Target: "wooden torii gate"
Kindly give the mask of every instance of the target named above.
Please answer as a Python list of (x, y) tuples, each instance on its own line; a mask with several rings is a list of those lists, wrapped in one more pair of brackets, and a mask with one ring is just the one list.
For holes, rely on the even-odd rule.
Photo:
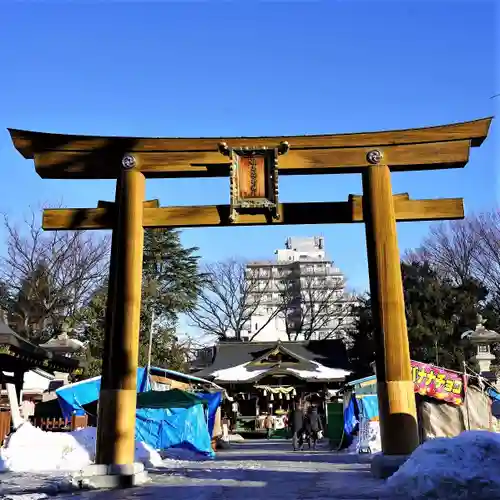
[[(488, 133), (491, 118), (474, 121), (428, 128), (356, 134), (246, 138), (142, 138), (99, 137), (53, 134), (10, 129), (15, 148), (27, 159), (34, 159), (36, 171), (43, 178), (68, 179), (117, 179), (115, 202), (99, 202), (97, 209), (44, 209), (43, 228), (47, 230), (113, 229), (103, 367), (98, 420), (97, 462), (103, 464), (131, 464), (134, 459), (134, 440), (143, 243), (144, 228), (298, 224), (365, 223), (370, 283), (376, 338), (376, 356), (382, 447), (385, 455), (410, 454), (419, 443), (396, 228), (396, 221), (459, 219), (464, 217), (463, 199), (411, 200), (408, 194), (392, 195), (391, 172), (465, 167), (471, 147), (481, 146)], [(156, 201), (145, 201), (145, 178), (218, 177), (230, 177), (230, 205), (160, 207)], [(278, 198), (278, 175), (306, 174), (338, 174), (353, 173), (362, 174), (363, 196), (349, 196), (348, 201), (315, 203), (279, 203)]]

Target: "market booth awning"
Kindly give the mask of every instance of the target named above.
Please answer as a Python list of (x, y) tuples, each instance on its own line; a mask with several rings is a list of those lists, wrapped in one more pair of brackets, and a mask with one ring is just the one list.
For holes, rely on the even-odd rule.
[[(422, 396), (426, 396), (458, 406), (463, 403), (464, 395), (464, 390), (463, 375), (455, 371), (429, 364), (411, 360), (412, 375), (414, 386), (414, 392)], [(376, 394), (376, 388), (377, 380), (375, 375), (352, 381), (346, 384), (347, 388), (354, 391), (358, 395), (367, 394)]]

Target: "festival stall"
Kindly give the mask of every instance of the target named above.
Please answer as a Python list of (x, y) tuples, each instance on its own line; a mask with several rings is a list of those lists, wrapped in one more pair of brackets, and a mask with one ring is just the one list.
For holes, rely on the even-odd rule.
[[(494, 430), (496, 422), (492, 412), (491, 397), (479, 378), (412, 360), (411, 363), (419, 424), (420, 437), (422, 442), (431, 438), (456, 436), (466, 430)], [(376, 390), (377, 379), (374, 375), (346, 383), (344, 394), (344, 433), (343, 446), (349, 446), (354, 442), (358, 452), (371, 452), (380, 445), (378, 435), (378, 402)]]
[[(211, 439), (215, 429), (221, 427), (217, 420), (222, 397), (222, 391), (207, 392), (203, 391), (195, 392), (184, 391), (161, 383), (157, 380), (152, 384), (151, 377), (144, 368), (137, 368), (137, 390), (136, 435), (139, 440), (157, 449), (184, 448), (206, 455), (213, 455)], [(96, 416), (101, 380), (100, 376), (57, 389), (56, 394), (64, 417), (88, 413)], [(202, 381), (208, 386), (212, 383), (196, 377), (185, 375), (186, 382), (193, 379), (194, 385), (199, 387)], [(181, 373), (170, 371), (169, 377), (183, 378)], [(152, 368), (151, 373), (165, 370)], [(153, 384), (156, 390), (152, 390)]]

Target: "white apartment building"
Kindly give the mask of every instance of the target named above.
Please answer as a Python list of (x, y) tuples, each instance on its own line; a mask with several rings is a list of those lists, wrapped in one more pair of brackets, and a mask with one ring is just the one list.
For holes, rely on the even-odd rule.
[(246, 271), (249, 308), (255, 304), (255, 308), (246, 326), (245, 336), (251, 341), (302, 340), (319, 340), (325, 338), (343, 338), (345, 330), (353, 321), (352, 310), (353, 298), (345, 292), (345, 278), (343, 274), (326, 255), (323, 237), (291, 237), (286, 240), (284, 249), (276, 250), (276, 261), (260, 261), (248, 263)]

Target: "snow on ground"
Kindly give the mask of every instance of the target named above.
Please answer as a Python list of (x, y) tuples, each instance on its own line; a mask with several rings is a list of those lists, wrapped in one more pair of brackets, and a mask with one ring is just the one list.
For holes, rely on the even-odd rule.
[[(246, 440), (243, 444), (231, 444), (231, 449), (219, 452), (215, 459), (192, 460), (186, 457), (170, 458), (149, 470), (152, 483), (137, 489), (102, 492), (89, 491), (74, 494), (60, 493), (57, 500), (99, 500), (104, 497), (108, 500), (153, 500), (167, 498), (174, 500), (211, 500), (218, 498), (265, 500), (278, 500), (284, 498), (291, 500), (386, 499), (418, 500), (423, 499), (457, 499), (492, 500), (500, 497), (500, 436), (486, 431), (468, 431), (455, 438), (440, 438), (429, 441), (418, 448), (396, 474), (386, 482), (374, 479), (370, 472), (370, 456), (328, 451), (326, 441), (318, 451), (292, 452), (290, 440)], [(42, 500), (57, 491), (58, 474), (17, 474), (8, 472), (0, 476), (0, 500)]]
[(485, 431), (467, 431), (454, 438), (437, 438), (426, 442), (416, 449), (408, 460), (387, 482), (387, 489), (386, 494), (394, 498), (400, 497), (410, 499), (439, 498), (452, 500), (457, 499), (467, 499), (482, 500), (500, 498), (500, 435)]
[[(96, 428), (91, 427), (70, 432), (47, 432), (33, 426), (30, 422), (25, 422), (8, 439), (6, 444), (0, 450), (0, 471), (24, 472), (29, 471), (35, 472), (52, 471), (77, 471), (93, 462), (95, 458)], [(162, 464), (162, 459), (157, 452), (144, 443), (137, 442), (135, 452), (137, 461), (143, 463), (147, 466), (158, 466)]]
[[(325, 439), (318, 451), (293, 452), (291, 442), (286, 440), (247, 440), (243, 443), (231, 445), (231, 449), (219, 452), (214, 460), (166, 460), (162, 467), (149, 468), (151, 483), (137, 489), (102, 492), (91, 491), (68, 494), (60, 493), (55, 500), (152, 500), (168, 498), (172, 500), (199, 500), (228, 499), (235, 500), (252, 498), (252, 500), (299, 500), (378, 499), (383, 482), (372, 477), (369, 471), (370, 466), (365, 457), (331, 452)], [(30, 487), (30, 492), (45, 492), (39, 486), (34, 489), (31, 476), (18, 474), (10, 479), (9, 485), (1, 479), (6, 475), (0, 475), (0, 499), (5, 500), (38, 500), (34, 497), (20, 497)], [(6, 495), (2, 498), (2, 487)]]
[(236, 434), (230, 434), (228, 435), (228, 439), (230, 443), (241, 443), (245, 441), (245, 440), (240, 434), (234, 433)]

